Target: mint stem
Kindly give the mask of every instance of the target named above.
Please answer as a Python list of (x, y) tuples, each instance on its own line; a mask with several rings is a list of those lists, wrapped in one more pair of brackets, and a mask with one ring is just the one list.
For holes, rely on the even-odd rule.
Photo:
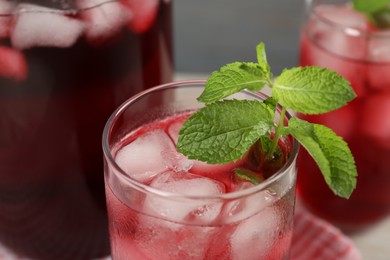
[(280, 136), (280, 132), (283, 126), (286, 109), (285, 107), (282, 107), (282, 109), (279, 120), (278, 124), (275, 131), (271, 146), (268, 152), (268, 159), (271, 160), (273, 159), (273, 155), (277, 147), (279, 138)]

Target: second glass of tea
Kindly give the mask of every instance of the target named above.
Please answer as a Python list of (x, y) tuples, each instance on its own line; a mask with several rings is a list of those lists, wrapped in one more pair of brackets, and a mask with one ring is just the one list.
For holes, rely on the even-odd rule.
[(328, 114), (315, 116), (301, 116), (307, 120), (329, 126), (348, 143), (355, 158), (358, 172), (357, 188), (348, 201), (332, 194), (322, 178), (317, 167), (306, 151), (302, 151), (298, 161), (299, 166), (298, 191), (303, 203), (312, 211), (346, 230), (362, 228), (381, 219), (390, 213), (390, 172), (389, 168), (390, 150), (390, 29), (378, 29), (367, 19), (365, 15), (356, 11), (352, 7), (352, 1), (344, 0), (308, 0), (306, 20), (301, 32), (300, 66), (317, 65), (336, 71), (348, 79), (357, 94), (357, 98), (346, 106)]

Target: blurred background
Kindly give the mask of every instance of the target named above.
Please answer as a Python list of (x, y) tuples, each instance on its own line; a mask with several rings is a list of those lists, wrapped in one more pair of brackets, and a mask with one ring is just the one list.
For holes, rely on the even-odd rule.
[(274, 75), (279, 74), (283, 68), (289, 68), (297, 65), (298, 55), (299, 31), (304, 11), (304, 0), (297, 1), (283, 0), (218, 0), (208, 1), (179, 0), (173, 1), (174, 7), (174, 41), (175, 65), (176, 71), (188, 73), (209, 73), (228, 63), (236, 61), (256, 61), (256, 55), (255, 46), (262, 40), (266, 45), (267, 57)]

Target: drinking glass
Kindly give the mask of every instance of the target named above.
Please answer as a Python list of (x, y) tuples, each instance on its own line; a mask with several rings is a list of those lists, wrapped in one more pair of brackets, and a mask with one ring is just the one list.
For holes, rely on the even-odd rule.
[(7, 248), (9, 254), (36, 259), (92, 259), (109, 254), (108, 227), (104, 191), (104, 183), (101, 144), (101, 134), (107, 117), (128, 97), (149, 87), (172, 80), (171, 17), (171, 1), (147, 0), (120, 1), (96, 0), (36, 0), (16, 1), (0, 0), (0, 224), (0, 248)]
[(304, 150), (298, 158), (299, 171), (298, 178), (298, 192), (304, 204), (313, 212), (337, 225), (345, 230), (353, 230), (365, 227), (388, 215), (390, 211), (390, 174), (388, 163), (390, 156), (390, 123), (389, 119), (390, 107), (390, 29), (378, 30), (370, 24), (363, 14), (352, 10), (352, 1), (342, 0), (308, 0), (306, 19), (302, 28), (300, 62), (301, 66), (312, 65), (317, 65), (336, 71), (349, 80), (358, 97), (344, 107), (328, 114), (315, 116), (301, 116), (309, 121), (326, 125), (330, 127), (348, 143), (355, 158), (358, 172), (357, 187), (350, 198), (346, 200), (333, 195), (327, 187), (314, 162)]
[[(225, 192), (233, 185), (231, 178), (220, 180), (217, 171), (227, 165), (212, 165), (190, 160), (177, 152), (174, 145), (177, 139), (177, 133), (183, 120), (181, 115), (190, 113), (203, 106), (196, 99), (204, 88), (205, 81), (185, 81), (161, 85), (143, 92), (127, 100), (109, 118), (103, 133), (103, 142), (106, 196), (108, 212), (112, 255), (114, 259), (288, 259), (292, 234), (295, 197), (296, 161), (298, 146), (296, 141), (290, 137), (283, 138), (283, 144), (289, 157), (285, 165), (269, 178), (258, 185), (251, 185), (247, 182), (239, 189), (232, 192)], [(236, 99), (265, 100), (265, 94), (243, 91), (232, 97)], [(168, 125), (164, 121), (167, 116), (172, 119)], [(166, 147), (156, 151), (154, 147)]]

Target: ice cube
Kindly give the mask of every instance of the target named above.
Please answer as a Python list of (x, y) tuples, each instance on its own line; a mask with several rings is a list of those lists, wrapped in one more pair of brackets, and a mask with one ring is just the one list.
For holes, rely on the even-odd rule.
[(0, 16), (0, 38), (4, 38), (9, 37), (10, 29), (12, 18), (12, 16), (6, 16), (8, 14), (14, 13), (13, 12), (13, 11), (16, 5), (15, 2), (8, 1), (4, 0), (0, 0), (0, 14), (1, 14), (5, 15), (5, 16)]
[(361, 130), (362, 132), (371, 138), (378, 144), (384, 147), (390, 147), (390, 93), (382, 93), (380, 94), (372, 95), (366, 99), (361, 110), (362, 112), (360, 124)]
[[(358, 30), (363, 30), (367, 29), (368, 25), (367, 21), (364, 15), (355, 11), (348, 7), (321, 6), (316, 9), (316, 13), (325, 19), (337, 25), (330, 26), (326, 23), (321, 22), (317, 23), (317, 27), (313, 28), (316, 36), (318, 45), (331, 52), (342, 57), (356, 59), (364, 59), (366, 56), (366, 38), (361, 36)], [(339, 28), (346, 28), (344, 29), (337, 29)]]
[(19, 51), (8, 47), (0, 46), (0, 75), (8, 79), (11, 79), (19, 81), (20, 80), (25, 80), (27, 76), (27, 71), (28, 67), (26, 62), (25, 57), (22, 52)]
[(179, 122), (177, 121), (169, 125), (168, 129), (168, 133), (169, 135), (172, 139), (175, 144), (177, 144), (178, 140), (179, 131), (181, 128), (183, 124), (183, 122), (179, 121)]
[(273, 240), (275, 240), (278, 232), (279, 217), (276, 211), (272, 208), (268, 207), (258, 214), (240, 223), (231, 236), (230, 241), (233, 260), (243, 259), (247, 260), (256, 259), (264, 259), (272, 247)]
[(98, 7), (91, 8), (81, 13), (81, 17), (86, 23), (86, 36), (92, 43), (96, 43), (97, 39), (99, 41), (105, 40), (115, 35), (121, 30), (123, 26), (127, 25), (132, 16), (131, 11), (119, 2), (110, 2), (103, 4), (99, 5), (102, 0), (88, 0), (88, 5), (96, 6)]
[(149, 29), (154, 22), (156, 18), (158, 12), (159, 4), (159, 0), (140, 0), (136, 1), (132, 0), (122, 0), (122, 3), (128, 7), (131, 11), (133, 15), (131, 20), (129, 24), (130, 29), (135, 32), (140, 33), (144, 32)]
[(41, 47), (43, 46), (65, 48), (73, 45), (84, 30), (84, 23), (80, 21), (58, 13), (55, 13), (53, 9), (27, 4), (21, 4), (19, 7), (21, 11), (17, 16), (11, 35), (12, 45), (19, 49), (27, 49), (33, 47)]
[(166, 160), (164, 158), (164, 151), (175, 151), (175, 148), (171, 140), (165, 132), (161, 129), (157, 129), (142, 135), (132, 142), (118, 151), (115, 159), (118, 165), (131, 177), (141, 182), (146, 182), (151, 180), (154, 176), (167, 170), (169, 165), (166, 164)]
[(0, 259), (3, 260), (16, 260), (14, 259), (21, 260), (31, 260), (31, 258), (24, 257), (20, 255), (19, 255), (12, 250), (8, 247), (0, 243)]
[[(215, 201), (209, 201), (198, 199), (187, 200), (153, 195), (148, 195), (144, 202), (145, 210), (153, 215), (158, 215), (166, 219), (179, 222), (179, 223), (188, 222), (199, 224), (210, 224), (218, 217), (223, 204)], [(177, 172), (169, 171), (155, 177), (150, 186), (159, 190), (184, 195), (182, 196), (217, 195), (225, 192), (225, 188), (223, 184), (217, 181), (204, 177), (191, 174), (187, 172)]]
[(111, 231), (112, 235), (111, 237), (113, 244), (112, 243), (113, 248), (111, 249), (115, 252), (115, 256), (119, 259), (129, 259), (129, 252), (131, 252), (132, 259), (147, 259), (142, 254), (133, 240), (137, 230), (137, 228), (139, 225), (137, 217), (137, 212), (129, 209), (128, 206), (121, 202), (113, 193), (110, 188), (106, 184), (106, 194), (109, 219), (109, 227)]
[(235, 225), (225, 225), (221, 226), (218, 226), (218, 228), (214, 235), (211, 236), (207, 244), (207, 251), (204, 258), (202, 259), (223, 259), (228, 260), (226, 259), (231, 259), (230, 240), (229, 238), (234, 231), (235, 229)]
[(324, 5), (321, 5), (316, 7), (314, 11), (316, 15), (322, 18), (340, 26), (351, 28), (359, 30), (366, 30), (371, 27), (367, 19), (363, 13), (357, 12), (349, 6)]
[(205, 254), (211, 238), (215, 233), (216, 228), (212, 227), (191, 225), (183, 225), (142, 214), (136, 233), (137, 240), (135, 240), (139, 248), (148, 259), (170, 260), (173, 259), (206, 259)]
[[(263, 210), (266, 207), (270, 205), (277, 200), (277, 196), (269, 190), (263, 190), (235, 200), (229, 201), (224, 207), (224, 217), (227, 222), (231, 223), (241, 221), (257, 214)], [(235, 191), (244, 190), (250, 188), (254, 186), (254, 184), (247, 182), (242, 182), (235, 186)]]
[(193, 165), (193, 161), (188, 159), (187, 157), (180, 153), (175, 150), (167, 150), (162, 152), (162, 155), (164, 159), (164, 161), (168, 167), (176, 172), (188, 171)]
[[(149, 258), (144, 254), (141, 251), (137, 245), (132, 239), (127, 237), (123, 238), (124, 237), (116, 236), (115, 235), (110, 237), (112, 244), (111, 242), (112, 247), (111, 250), (115, 252), (113, 252), (113, 256), (117, 259), (125, 259), (144, 260), (148, 260)], [(113, 258), (109, 257), (104, 257), (106, 258), (101, 258), (95, 260), (110, 260)]]
[(0, 14), (5, 15), (10, 14), (14, 9), (16, 5), (16, 3), (12, 1), (6, 0), (0, 0)]
[[(207, 202), (203, 200), (186, 200), (170, 198), (148, 194), (144, 202), (144, 211), (148, 214), (140, 216), (138, 228), (142, 238), (139, 242), (139, 246), (144, 253), (146, 255), (152, 259), (205, 259), (204, 257), (210, 240), (215, 234), (216, 227), (208, 227), (207, 224), (214, 221), (218, 215), (221, 209), (221, 204), (214, 202)], [(190, 196), (199, 194), (208, 195), (220, 194), (224, 192), (224, 187), (221, 183), (202, 177), (190, 174), (186, 172), (178, 172), (168, 171), (157, 176), (152, 182), (150, 186), (161, 190)]]

